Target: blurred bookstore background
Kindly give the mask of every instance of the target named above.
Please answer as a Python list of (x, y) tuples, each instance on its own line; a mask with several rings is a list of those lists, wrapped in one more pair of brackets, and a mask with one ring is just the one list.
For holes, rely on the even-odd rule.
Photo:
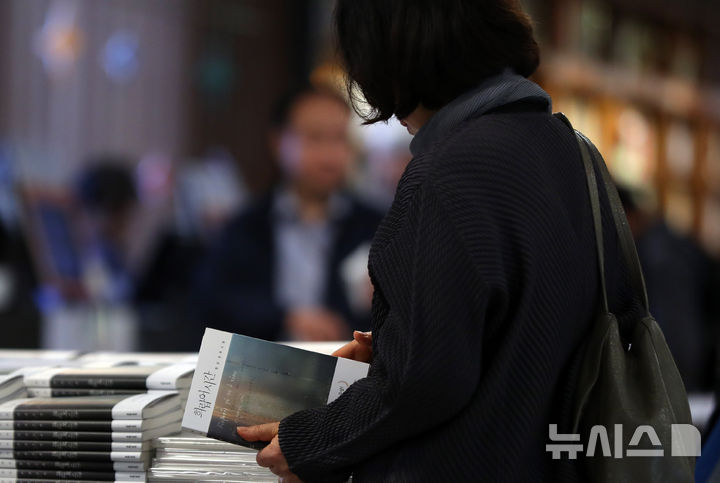
[[(226, 223), (253, 198), (275, 185), (281, 172), (270, 145), (273, 104), (290, 86), (306, 82), (340, 87), (343, 75), (335, 60), (331, 24), (332, 0), (0, 0), (0, 346), (84, 350), (198, 350), (180, 343), (186, 324), (212, 325), (212, 320), (193, 320), (192, 300), (196, 275)], [(715, 384), (720, 321), (717, 260), (720, 255), (720, 48), (720, 6), (713, 0), (633, 0), (521, 0), (534, 20), (542, 51), (543, 63), (535, 78), (553, 97), (555, 111), (562, 111), (599, 146), (620, 186), (647, 275), (653, 311), (664, 329), (690, 389), (709, 390)], [(409, 157), (407, 133), (397, 124), (363, 127), (354, 119), (351, 140), (355, 162), (348, 176), (348, 187), (379, 210), (386, 209)]]

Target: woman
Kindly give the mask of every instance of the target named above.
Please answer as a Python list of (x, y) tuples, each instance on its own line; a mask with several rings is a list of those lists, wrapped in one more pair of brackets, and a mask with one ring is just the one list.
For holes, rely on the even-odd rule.
[[(344, 481), (351, 473), (356, 481), (557, 481), (560, 468), (546, 451), (550, 424), (563, 424), (565, 400), (573, 393), (572, 363), (595, 312), (598, 285), (590, 207), (577, 142), (567, 126), (551, 115), (550, 97), (529, 79), (540, 59), (529, 21), (514, 0), (339, 0), (335, 16), (340, 48), (351, 81), (371, 106), (368, 123), (398, 117), (415, 136), (410, 146), (414, 156), (398, 186), (393, 206), (375, 234), (368, 265), (375, 289), (372, 328), (372, 364), (368, 377), (355, 383), (333, 404), (295, 414), (276, 424), (238, 430), (247, 439), (272, 441), (257, 460), (282, 477), (310, 481)], [(615, 265), (606, 266), (611, 305), (621, 319), (636, 307)], [(357, 340), (339, 352), (359, 358), (369, 355)], [(605, 240), (608, 260), (618, 254), (614, 235)], [(605, 223), (611, 224), (604, 198)]]

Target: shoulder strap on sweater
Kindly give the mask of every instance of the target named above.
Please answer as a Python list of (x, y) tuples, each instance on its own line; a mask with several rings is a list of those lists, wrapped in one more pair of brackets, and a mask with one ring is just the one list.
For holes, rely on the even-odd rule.
[(604, 251), (601, 215), (598, 188), (594, 165), (597, 164), (603, 180), (603, 184), (607, 195), (623, 259), (629, 271), (633, 289), (640, 300), (646, 315), (649, 315), (649, 307), (646, 287), (635, 245), (618, 193), (603, 158), (592, 142), (580, 132), (575, 130), (569, 120), (562, 113), (556, 113), (555, 117), (565, 123), (575, 135), (579, 146), (587, 181), (593, 217), (596, 240), (596, 247), (599, 266), (603, 308), (608, 313), (607, 290), (604, 269)]

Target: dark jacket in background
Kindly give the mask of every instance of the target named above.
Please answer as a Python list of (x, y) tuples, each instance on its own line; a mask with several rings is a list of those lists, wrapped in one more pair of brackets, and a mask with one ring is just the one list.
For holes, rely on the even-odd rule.
[[(276, 340), (285, 337), (283, 325), (287, 310), (276, 302), (275, 279), (275, 226), (273, 212), (273, 196), (269, 195), (258, 200), (229, 222), (201, 271), (196, 296), (196, 324), (194, 337), (199, 341), (205, 326), (270, 340)], [(369, 328), (370, 313), (359, 317), (350, 307), (348, 297), (340, 273), (341, 263), (361, 245), (370, 241), (381, 219), (381, 214), (348, 195), (349, 208), (340, 219), (332, 222), (335, 235), (331, 244), (329, 269), (324, 300), (324, 307), (342, 316), (352, 329), (365, 330)]]
[(718, 331), (718, 265), (691, 239), (673, 232), (665, 222), (659, 221), (646, 230), (636, 241), (638, 254), (644, 273), (651, 311), (664, 333), (688, 392), (709, 391), (713, 389), (714, 363)]
[(40, 346), (40, 335), (41, 317), (34, 300), (34, 292), (37, 287), (36, 272), (29, 248), (21, 231), (9, 228), (0, 219), (0, 267), (3, 271), (2, 276), (9, 278), (2, 283), (7, 284), (5, 289), (9, 290), (4, 303), (0, 308), (0, 327), (2, 331), (1, 347), (6, 349), (13, 348), (34, 349)]
[[(353, 471), (355, 482), (476, 482), (556, 482), (558, 466), (547, 451), (549, 424), (567, 420), (561, 406), (576, 387), (567, 370), (590, 326), (598, 304), (598, 275), (591, 213), (583, 169), (576, 140), (564, 124), (550, 115), (547, 106), (520, 102), (480, 116), (465, 108), (465, 120), (413, 158), (401, 181), (392, 208), (378, 229), (370, 254), (370, 270), (376, 292), (373, 303), (373, 362), (368, 376), (349, 387), (342, 396), (329, 405), (293, 414), (280, 423), (279, 442), (292, 470), (307, 482), (342, 481)], [(605, 193), (601, 195), (610, 305), (622, 323), (628, 315), (638, 314), (638, 304), (627, 290), (625, 271), (618, 265), (618, 248)]]

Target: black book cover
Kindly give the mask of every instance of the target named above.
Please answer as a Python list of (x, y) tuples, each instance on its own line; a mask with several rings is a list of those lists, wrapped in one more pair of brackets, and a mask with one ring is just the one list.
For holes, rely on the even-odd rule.
[[(116, 476), (114, 472), (105, 472), (78, 470), (63, 471), (47, 470), (30, 470), (22, 469), (13, 471), (7, 475), (13, 475), (17, 482), (23, 479), (42, 480), (81, 480), (104, 481), (115, 481)], [(3, 475), (3, 470), (0, 469), (0, 475)]]
[(28, 400), (17, 405), (13, 409), (9, 409), (6, 414), (0, 410), (0, 419), (36, 420), (113, 420), (112, 407), (129, 396), (121, 395), (114, 396), (98, 396), (83, 398), (65, 398)]
[(176, 364), (169, 366), (124, 366), (104, 368), (52, 368), (30, 374), (24, 377), (25, 385), (29, 388), (100, 389), (133, 389), (137, 390), (158, 389), (176, 390), (188, 387), (194, 370), (194, 364)]
[(4, 449), (18, 451), (70, 451), (87, 452), (85, 451), (99, 452), (146, 451), (150, 449), (149, 442), (108, 442), (86, 441), (34, 441), (12, 440), (0, 441), (0, 450)]
[[(111, 431), (103, 432), (71, 431), (33, 431), (15, 430), (9, 439), (21, 441), (76, 441), (99, 442), (112, 442), (113, 433)], [(0, 439), (2, 439), (2, 431), (0, 431)]]
[[(112, 421), (93, 421), (41, 420), (34, 421), (22, 420), (12, 421), (12, 429), (16, 431), (67, 431), (78, 432), (82, 431), (97, 432), (113, 432)], [(129, 432), (134, 430), (126, 430)]]
[(147, 470), (144, 462), (140, 461), (134, 462), (130, 461), (124, 462), (100, 461), (63, 461), (41, 460), (12, 460), (13, 465), (7, 467), (10, 469), (42, 470), (65, 471), (79, 471), (116, 472), (138, 472)]
[(148, 390), (144, 388), (138, 389), (110, 389), (72, 388), (29, 388), (28, 391), (31, 397), (76, 397), (97, 396), (120, 395), (125, 395), (142, 394)]
[[(118, 452), (86, 451), (35, 451), (29, 450), (25, 451), (17, 450), (0, 450), (0, 458), (12, 458), (16, 460), (38, 460), (61, 461), (83, 461), (96, 462), (129, 461), (138, 461), (149, 462), (150, 452)], [(8, 455), (3, 454), (7, 451)]]
[(153, 366), (124, 366), (98, 369), (92, 368), (74, 368), (64, 369), (46, 378), (43, 373), (37, 373), (25, 378), (26, 386), (31, 387), (72, 388), (93, 388), (98, 389), (102, 388), (131, 389), (147, 389), (146, 382), (149, 376), (161, 368)]
[[(148, 419), (167, 414), (180, 409), (181, 401), (175, 392), (158, 392), (129, 395), (77, 397), (57, 398), (35, 398), (10, 400), (0, 404), (0, 421), (25, 420), (77, 420), (98, 421), (121, 420), (125, 419), (136, 420)], [(6, 422), (1, 426), (8, 426)]]

